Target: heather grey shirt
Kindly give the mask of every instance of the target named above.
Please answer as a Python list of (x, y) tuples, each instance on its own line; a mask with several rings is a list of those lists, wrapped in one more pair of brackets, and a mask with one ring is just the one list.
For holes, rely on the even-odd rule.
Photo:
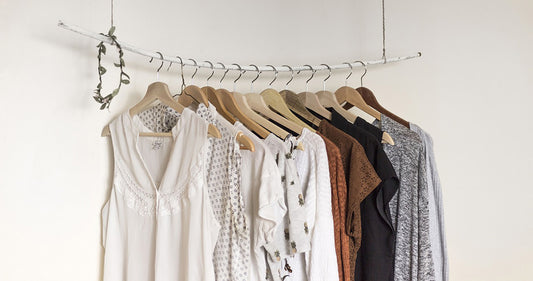
[(433, 141), (430, 135), (415, 124), (410, 123), (411, 130), (417, 133), (422, 140), (425, 148), (426, 156), (427, 179), (429, 194), (429, 210), (430, 232), (430, 240), (434, 266), (435, 270), (435, 281), (448, 281), (448, 261), (444, 226), (444, 222), (441, 186), (433, 151)]
[(394, 277), (394, 281), (412, 281), (416, 280), (427, 281), (435, 281), (435, 276), (430, 241), (429, 226), (428, 191), (425, 153), (423, 144), (419, 136), (414, 132), (393, 120), (382, 114), (381, 121), (375, 120), (374, 124), (390, 134), (396, 145), (383, 144), (384, 149), (392, 164), (400, 181), (399, 189), (395, 196), (390, 203), (391, 212), (393, 223), (396, 229), (396, 239)]

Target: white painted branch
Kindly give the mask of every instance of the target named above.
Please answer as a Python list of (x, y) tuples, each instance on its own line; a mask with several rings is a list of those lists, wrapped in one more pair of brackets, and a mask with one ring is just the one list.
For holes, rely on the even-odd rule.
[[(58, 26), (84, 36), (92, 38), (109, 44), (113, 41), (106, 36), (90, 31), (74, 25), (69, 25), (59, 21)], [(161, 56), (155, 51), (142, 49), (121, 41), (117, 40), (123, 49), (144, 56), (157, 59), (161, 59)], [(402, 61), (419, 57), (422, 55), (419, 51), (418, 53), (411, 55), (399, 57), (387, 58), (386, 61), (383, 59), (364, 61), (367, 66), (372, 65), (389, 63)], [(203, 60), (196, 60), (198, 67), (202, 68), (230, 70), (240, 70), (237, 66), (230, 63), (222, 65), (216, 62), (213, 62), (213, 67), (208, 63)], [(169, 56), (162, 54), (162, 60), (169, 62), (180, 64), (181, 62), (179, 58), (175, 56)], [(342, 64), (329, 65), (332, 70), (345, 69), (351, 68), (347, 63), (340, 63)], [(310, 67), (303, 65), (299, 66), (290, 66), (295, 71), (311, 71)], [(278, 72), (290, 72), (291, 70), (285, 66), (274, 66)], [(240, 65), (244, 71), (258, 71), (255, 67), (247, 65)], [(275, 71), (272, 67), (264, 65), (266, 66), (258, 66), (259, 70), (263, 72), (268, 71)], [(323, 70), (327, 70), (327, 67), (323, 65), (316, 65), (311, 68), (316, 71)], [(189, 59), (183, 59), (183, 65), (191, 66), (195, 66), (195, 63)], [(350, 63), (352, 67), (361, 67), (362, 63), (351, 61)]]

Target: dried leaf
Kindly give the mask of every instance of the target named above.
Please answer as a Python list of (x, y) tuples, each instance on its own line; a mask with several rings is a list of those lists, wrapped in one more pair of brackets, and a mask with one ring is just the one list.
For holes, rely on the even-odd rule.
[(100, 106), (100, 110), (102, 110), (106, 108), (107, 104), (105, 103)]
[(128, 83), (129, 85), (130, 81), (125, 79), (121, 80), (122, 83), (127, 85)]
[(117, 95), (119, 91), (118, 87), (116, 90), (115, 88), (111, 94), (113, 97)]

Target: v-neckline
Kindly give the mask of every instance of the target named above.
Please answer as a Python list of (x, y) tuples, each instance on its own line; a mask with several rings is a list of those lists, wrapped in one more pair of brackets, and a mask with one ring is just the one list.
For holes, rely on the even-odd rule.
[(172, 127), (171, 131), (172, 137), (171, 146), (169, 154), (169, 158), (167, 162), (160, 180), (159, 185), (156, 184), (154, 179), (145, 161), (143, 156), (140, 151), (139, 144), (138, 144), (141, 132), (154, 132), (154, 131), (146, 127), (138, 115), (131, 116), (127, 111), (126, 114), (132, 124), (133, 130), (133, 136), (134, 140), (133, 145), (139, 161), (144, 170), (149, 181), (155, 193), (158, 194), (163, 190), (164, 186), (168, 179), (169, 169), (174, 160), (173, 154), (175, 153), (175, 149), (177, 141), (178, 133), (181, 128), (182, 120), (185, 116), (188, 109), (186, 107), (185, 110), (181, 113), (175, 126)]

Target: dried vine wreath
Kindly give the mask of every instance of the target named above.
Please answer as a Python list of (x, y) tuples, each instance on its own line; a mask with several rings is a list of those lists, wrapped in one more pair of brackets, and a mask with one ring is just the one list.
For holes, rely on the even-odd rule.
[(123, 59), (123, 52), (122, 48), (118, 42), (117, 43), (117, 38), (114, 34), (115, 26), (112, 26), (109, 30), (107, 34), (99, 33), (102, 35), (107, 37), (111, 39), (112, 41), (111, 45), (115, 45), (118, 50), (119, 56), (119, 63), (114, 63), (114, 66), (120, 69), (120, 77), (118, 87), (116, 88), (109, 94), (104, 97), (101, 93), (102, 89), (102, 76), (107, 72), (106, 68), (102, 66), (101, 62), (102, 54), (105, 55), (106, 53), (106, 48), (104, 42), (100, 42), (97, 46), (98, 50), (98, 67), (99, 83), (94, 91), (95, 95), (93, 97), (95, 101), (101, 104), (100, 109), (101, 110), (108, 108), (110, 104), (112, 99), (118, 94), (121, 88), (122, 84), (126, 85), (130, 83), (130, 79), (129, 75), (124, 72), (125, 63)]

